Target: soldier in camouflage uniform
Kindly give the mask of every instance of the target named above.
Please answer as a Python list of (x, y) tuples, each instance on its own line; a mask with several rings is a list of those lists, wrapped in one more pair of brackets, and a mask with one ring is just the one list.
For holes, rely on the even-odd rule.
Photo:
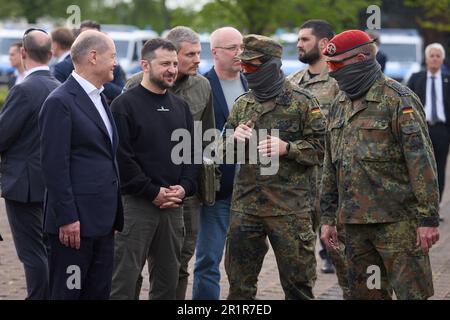
[[(325, 61), (326, 57), (322, 53), (328, 42), (335, 35), (329, 23), (323, 20), (308, 20), (300, 28), (298, 38), (299, 60), (304, 63), (308, 63), (308, 67), (293, 74), (286, 78), (299, 86), (308, 90), (318, 99), (322, 113), (327, 118), (330, 107), (339, 90), (336, 80), (328, 75), (328, 68)], [(331, 250), (327, 253), (325, 246), (321, 240), (321, 248), (319, 255), (323, 261), (323, 265), (320, 270), (324, 273), (334, 273), (334, 264), (339, 284), (343, 292), (344, 299), (349, 299), (349, 293), (347, 275), (347, 266), (345, 260), (344, 232), (338, 223), (339, 245), (337, 250)], [(322, 164), (315, 167), (311, 177), (312, 200), (315, 208), (313, 219), (314, 229), (319, 229), (320, 217), (319, 191), (322, 173)]]
[(251, 90), (237, 99), (227, 122), (225, 135), (218, 152), (234, 152), (237, 144), (247, 144), (258, 129), (279, 129), (279, 138), (271, 136), (258, 142), (258, 151), (248, 148), (247, 152), (253, 152), (279, 159), (279, 168), (277, 173), (272, 175), (261, 175), (262, 164), (259, 160), (257, 164), (242, 163), (236, 180), (232, 198), (230, 225), (227, 240), (225, 260), (225, 267), (230, 284), (229, 299), (254, 299), (257, 291), (257, 279), (263, 263), (264, 256), (268, 250), (267, 237), (270, 241), (276, 256), (281, 282), (286, 299), (313, 299), (312, 288), (316, 279), (315, 242), (316, 236), (312, 226), (311, 215), (313, 209), (309, 200), (310, 189), (309, 172), (313, 166), (322, 162), (322, 141), (325, 128), (325, 121), (316, 99), (309, 93), (286, 80), (281, 70), (282, 46), (270, 38), (257, 35), (249, 35), (244, 38), (244, 51), (239, 56)]
[(348, 30), (331, 39), (324, 53), (328, 58), (329, 74), (337, 80), (341, 91), (332, 106), (329, 113), (321, 194), (322, 224), (322, 239), (330, 248), (337, 244), (335, 224), (337, 219), (344, 224), (350, 295), (350, 299), (391, 299), (393, 290), (398, 299), (425, 299), (433, 295), (432, 276), (428, 250), (439, 239), (438, 226), (438, 187), (435, 161), (421, 103), (412, 91), (384, 75), (375, 59), (376, 48), (367, 34), (358, 30)]
[[(181, 96), (189, 105), (194, 121), (200, 121), (202, 125), (201, 137), (206, 130), (215, 128), (215, 124), (214, 109), (212, 103), (212, 92), (210, 84), (208, 80), (197, 72), (200, 59), (200, 50), (201, 52), (200, 40), (197, 34), (189, 28), (183, 27), (176, 27), (170, 31), (166, 38), (173, 42), (178, 52), (178, 77), (174, 86), (168, 90), (174, 93)], [(198, 218), (201, 204), (197, 196), (187, 198), (183, 203), (185, 230), (186, 233), (182, 250), (181, 260), (180, 277), (177, 292), (177, 300), (185, 300), (188, 279), (189, 275), (188, 270), (188, 264), (194, 253), (195, 249), (198, 230)], [(137, 86), (142, 81), (143, 73), (140, 72), (128, 80), (124, 90)], [(139, 297), (140, 287), (138, 283), (138, 288), (137, 297)], [(137, 281), (142, 284), (142, 277)], [(203, 147), (210, 143), (206, 141)]]

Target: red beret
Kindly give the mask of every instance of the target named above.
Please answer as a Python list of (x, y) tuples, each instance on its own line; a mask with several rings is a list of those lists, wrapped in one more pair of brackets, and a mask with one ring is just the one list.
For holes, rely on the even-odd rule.
[(367, 33), (359, 30), (347, 30), (335, 36), (329, 41), (327, 46), (323, 49), (323, 54), (330, 57), (342, 54), (349, 51), (364, 45), (374, 42)]

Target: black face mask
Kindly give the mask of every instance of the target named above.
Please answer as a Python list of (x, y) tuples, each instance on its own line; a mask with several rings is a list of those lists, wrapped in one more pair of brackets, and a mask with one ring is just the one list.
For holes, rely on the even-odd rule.
[(335, 78), (338, 83), (340, 90), (344, 91), (348, 97), (352, 100), (358, 99), (366, 93), (374, 83), (382, 74), (380, 65), (378, 63), (375, 59), (371, 59), (347, 65), (336, 71), (328, 73), (331, 77)]
[(246, 73), (245, 75), (247, 79), (249, 88), (251, 89), (257, 101), (262, 102), (269, 100), (275, 97), (281, 93), (285, 77), (281, 69), (281, 59), (273, 57), (271, 59), (261, 65), (261, 67), (256, 71), (252, 73)]

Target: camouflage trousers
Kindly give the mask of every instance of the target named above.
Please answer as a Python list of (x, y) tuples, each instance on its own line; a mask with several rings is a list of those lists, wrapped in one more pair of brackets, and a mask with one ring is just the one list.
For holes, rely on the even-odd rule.
[[(349, 299), (350, 294), (347, 276), (347, 266), (345, 254), (345, 247), (344, 243), (345, 235), (342, 225), (338, 224), (337, 228), (339, 247), (334, 250), (327, 250), (327, 253), (333, 264), (336, 270), (336, 275), (338, 279), (338, 283), (343, 292), (343, 297), (345, 300)], [(314, 230), (318, 230), (320, 236), (320, 186), (322, 173), (323, 171), (321, 166), (315, 166), (310, 170), (311, 205), (313, 209), (312, 220)]]
[(338, 248), (334, 249), (327, 250), (328, 255), (332, 262), (335, 268), (339, 286), (341, 287), (343, 294), (344, 301), (350, 299), (350, 291), (348, 278), (347, 273), (348, 275), (348, 268), (346, 256), (345, 251), (345, 233), (343, 225), (339, 224), (337, 225), (338, 241)]
[(286, 299), (310, 299), (314, 298), (312, 291), (316, 278), (316, 270), (315, 247), (316, 234), (313, 230), (310, 215), (296, 214), (281, 216), (262, 217), (231, 211), (230, 225), (227, 237), (225, 259), (225, 269), (227, 273), (230, 286), (228, 300), (243, 299), (250, 300), (255, 298), (257, 291), (257, 284), (258, 276), (261, 270), (264, 258), (268, 250), (267, 237), (275, 253), (281, 282)]
[(401, 300), (426, 299), (434, 295), (431, 267), (428, 254), (424, 254), (420, 247), (416, 247), (416, 234), (417, 224), (416, 220), (407, 220), (391, 223), (367, 224), (345, 224), (345, 241), (351, 299), (392, 299), (392, 292), (395, 292), (396, 297)]

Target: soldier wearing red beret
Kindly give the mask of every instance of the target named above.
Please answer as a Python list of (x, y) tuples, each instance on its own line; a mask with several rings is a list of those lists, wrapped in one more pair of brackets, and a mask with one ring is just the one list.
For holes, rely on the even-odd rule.
[(369, 36), (360, 30), (348, 30), (332, 38), (323, 52), (326, 56), (330, 76), (337, 80), (340, 90), (329, 112), (321, 195), (322, 227), (321, 238), (331, 250), (337, 245), (336, 219), (344, 225), (350, 299), (391, 299), (393, 290), (398, 299), (426, 299), (434, 294), (428, 250), (439, 240), (438, 224), (439, 196), (435, 161), (422, 106), (416, 95), (410, 90), (382, 73), (380, 66), (375, 60), (376, 48)]

